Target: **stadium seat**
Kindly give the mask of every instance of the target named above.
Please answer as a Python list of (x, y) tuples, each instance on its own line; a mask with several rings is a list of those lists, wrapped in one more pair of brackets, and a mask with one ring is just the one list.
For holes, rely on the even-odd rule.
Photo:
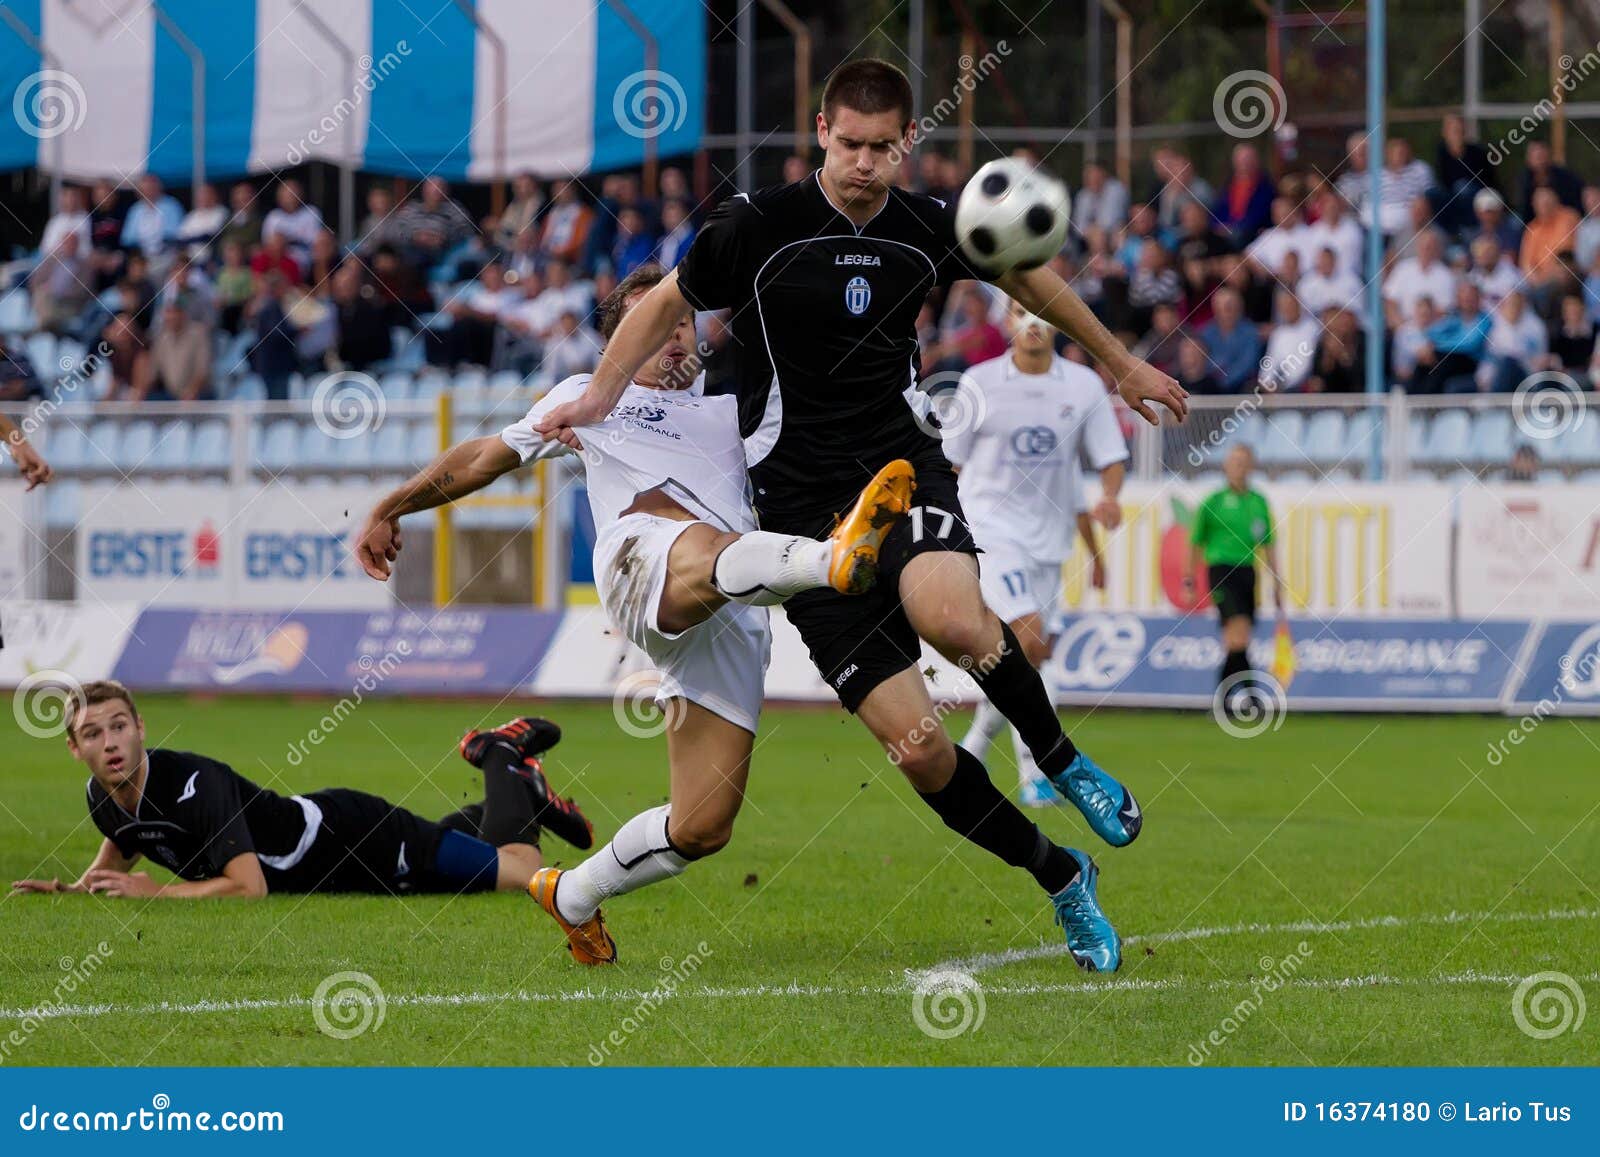
[(1387, 426), (1382, 416), (1370, 409), (1364, 409), (1350, 416), (1346, 424), (1346, 442), (1339, 455), (1339, 463), (1345, 466), (1362, 466), (1370, 460), (1375, 440), (1381, 455), (1387, 443)]
[(414, 379), (413, 396), (416, 401), (434, 401), (445, 388), (445, 377), (436, 371), (419, 375)]
[(0, 333), (19, 334), (28, 332), (36, 328), (37, 323), (28, 292), (23, 289), (17, 289), (0, 296)]
[(435, 425), (430, 421), (419, 421), (412, 424), (410, 445), (413, 465), (419, 466), (432, 460), (438, 456), (439, 450)]
[(1304, 465), (1305, 457), (1301, 447), (1304, 428), (1304, 418), (1298, 411), (1285, 410), (1262, 414), (1263, 432), (1261, 440), (1256, 448), (1258, 460), (1264, 465), (1275, 466)]
[(380, 387), (385, 398), (391, 402), (402, 402), (410, 400), (413, 395), (413, 376), (407, 371), (391, 371), (382, 375)]
[(1302, 446), (1306, 460), (1317, 463), (1330, 463), (1338, 461), (1343, 457), (1347, 442), (1345, 414), (1337, 410), (1323, 410), (1313, 414), (1306, 424)]
[(131, 473), (142, 468), (147, 468), (156, 443), (156, 427), (154, 422), (141, 419), (129, 423), (124, 427), (118, 446), (115, 465), (123, 471)]
[(265, 384), (259, 376), (250, 373), (236, 381), (231, 396), (232, 400), (243, 402), (261, 402), (267, 399)]
[(373, 464), (381, 469), (407, 469), (413, 465), (410, 453), (410, 426), (405, 420), (391, 417), (385, 420), (373, 437), (371, 457)]
[(1600, 486), (1600, 469), (1590, 469), (1579, 472), (1573, 479), (1574, 484), (1586, 486)]
[(82, 466), (89, 451), (85, 434), (81, 426), (75, 421), (70, 421), (57, 414), (46, 427), (44, 451), (54, 470), (74, 471)]
[(296, 465), (303, 469), (336, 467), (341, 459), (341, 452), (347, 447), (347, 440), (336, 439), (326, 434), (315, 423), (308, 423), (300, 427), (296, 455)]
[(1511, 415), (1504, 408), (1479, 412), (1474, 416), (1471, 438), (1468, 450), (1468, 458), (1475, 463), (1497, 464), (1507, 460), (1514, 446)]
[(488, 380), (486, 372), (482, 368), (468, 366), (458, 371), (454, 376), (453, 386), (455, 390), (462, 391), (471, 390), (476, 391), (486, 389)]
[(1585, 414), (1581, 424), (1569, 429), (1559, 438), (1546, 443), (1549, 452), (1535, 442), (1535, 447), (1547, 461), (1558, 462), (1575, 467), (1600, 465), (1600, 419), (1600, 415)]
[(192, 461), (191, 446), (193, 435), (192, 424), (186, 419), (174, 419), (161, 424), (157, 432), (155, 444), (146, 463), (151, 469), (172, 470), (182, 470), (190, 467)]
[(30, 334), (24, 344), (24, 350), (40, 380), (47, 384), (57, 381), (63, 372), (57, 361), (57, 339), (53, 334), (44, 332)]
[(94, 471), (111, 470), (115, 465), (123, 424), (112, 420), (106, 419), (95, 422), (88, 430), (87, 443), (82, 462), (84, 469)]
[(1429, 427), (1427, 435), (1417, 460), (1425, 464), (1440, 466), (1454, 466), (1467, 462), (1471, 429), (1471, 417), (1465, 410), (1454, 409), (1444, 411), (1436, 415)]
[(291, 419), (277, 419), (268, 425), (263, 435), (256, 459), (261, 466), (273, 471), (281, 471), (297, 466), (299, 459), (298, 452), (299, 424)]
[(502, 370), (493, 374), (490, 380), (490, 387), (497, 395), (519, 391), (523, 385), (523, 375), (512, 370)]
[(231, 460), (231, 430), (228, 423), (220, 419), (208, 419), (200, 422), (193, 436), (191, 446), (192, 467), (201, 470), (223, 470), (229, 467)]

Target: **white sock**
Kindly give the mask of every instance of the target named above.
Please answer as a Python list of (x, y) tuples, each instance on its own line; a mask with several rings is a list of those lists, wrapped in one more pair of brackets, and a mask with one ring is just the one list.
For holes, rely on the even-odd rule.
[(684, 872), (690, 862), (673, 849), (667, 839), (667, 822), (671, 806), (664, 805), (637, 815), (624, 824), (612, 840), (577, 867), (561, 874), (557, 887), (556, 906), (562, 917), (571, 923), (578, 924), (591, 917), (605, 899), (633, 891)]
[[(1013, 728), (1012, 733), (1019, 776), (1019, 784), (1024, 786), (1031, 782), (1047, 782), (1047, 779), (1039, 768), (1031, 751), (1022, 740), (1020, 734)], [(1041, 667), (1040, 676), (1052, 706), (1056, 705), (1057, 695), (1057, 687), (1048, 667)]]
[(754, 530), (745, 534), (721, 552), (714, 565), (713, 581), (719, 592), (732, 601), (757, 606), (772, 606), (799, 592), (827, 585), (832, 552), (832, 542)]
[(980, 700), (968, 732), (960, 745), (980, 761), (984, 759), (994, 739), (1007, 724), (1005, 717), (991, 702), (985, 698)]

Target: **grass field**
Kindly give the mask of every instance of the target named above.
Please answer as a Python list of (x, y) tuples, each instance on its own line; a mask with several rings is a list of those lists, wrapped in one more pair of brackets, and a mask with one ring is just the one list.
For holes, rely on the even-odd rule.
[[(1578, 1064), (1600, 1059), (1600, 1015), (1549, 1040), (1528, 1036), (1513, 1017), (1513, 990), (1530, 973), (1563, 972), (1600, 999), (1600, 725), (1549, 719), (1496, 767), (1487, 756), (1512, 719), (1289, 716), (1282, 729), (1246, 741), (1224, 735), (1207, 716), (1106, 711), (1067, 718), (1077, 741), (1137, 790), (1148, 818), (1138, 843), (1116, 852), (1097, 845), (1074, 811), (1043, 814), (1047, 831), (1094, 852), (1103, 868), (1101, 899), (1128, 942), (1118, 976), (1083, 976), (1061, 955), (1048, 908), (1030, 880), (956, 841), (911, 794), (857, 725), (835, 710), (771, 710), (765, 722), (749, 799), (731, 848), (677, 880), (608, 906), (623, 962), (612, 970), (580, 970), (550, 923), (521, 896), (403, 899), (274, 896), (261, 903), (115, 901), (83, 896), (6, 897), (0, 946), (0, 1041), (15, 1029), (5, 1064), (1194, 1064)], [(460, 730), (510, 714), (490, 703), (368, 702), (296, 769), (285, 755), (329, 705), (309, 700), (195, 701), (149, 696), (142, 702), (151, 744), (201, 750), (282, 791), (342, 785), (375, 791), (431, 817), (476, 794), (473, 772), (453, 751)], [(83, 809), (83, 774), (57, 741), (30, 740), (10, 733), (0, 811), (0, 877), (78, 874), (98, 842)], [(540, 705), (567, 730), (547, 769), (558, 787), (577, 794), (607, 838), (621, 820), (665, 797), (664, 741), (628, 739), (606, 705)], [(346, 970), (370, 975), (386, 997), (382, 1021), (345, 1040), (319, 1032), (310, 1001), (323, 978)], [(955, 960), (976, 988), (919, 997), (918, 975)], [(111, 950), (69, 994), (58, 985), (103, 940)], [(997, 779), (1012, 782), (1008, 753), (993, 760)], [(577, 859), (547, 839), (551, 860)], [(42, 1001), (52, 1015), (24, 1019)]]

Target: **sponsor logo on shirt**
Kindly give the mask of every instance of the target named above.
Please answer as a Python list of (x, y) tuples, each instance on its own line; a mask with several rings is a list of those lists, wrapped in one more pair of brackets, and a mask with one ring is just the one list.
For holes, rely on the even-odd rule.
[(1023, 426), (1015, 429), (1011, 435), (1010, 444), (1013, 452), (1022, 457), (1043, 457), (1053, 452), (1058, 443), (1057, 435), (1051, 428), (1042, 426)]
[(837, 266), (851, 265), (860, 266), (882, 266), (881, 258), (875, 255), (855, 254), (837, 254), (833, 263)]
[(834, 686), (836, 689), (841, 687), (857, 672), (859, 668), (857, 664), (850, 664), (834, 681)]
[(847, 310), (853, 315), (859, 316), (865, 312), (871, 300), (871, 292), (870, 285), (864, 277), (857, 276), (850, 279), (846, 286), (845, 293), (845, 302)]

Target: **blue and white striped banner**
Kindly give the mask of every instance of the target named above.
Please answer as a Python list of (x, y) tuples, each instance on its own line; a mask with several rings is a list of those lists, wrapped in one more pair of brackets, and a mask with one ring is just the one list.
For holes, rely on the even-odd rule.
[(0, 74), (10, 86), (10, 116), (0, 118), (0, 169), (59, 166), (69, 178), (123, 177), (148, 170), (177, 183), (189, 179), (194, 159), (194, 79), (191, 51), (204, 58), (204, 165), (208, 176), (223, 177), (349, 157), (367, 171), (481, 180), (530, 171), (549, 177), (639, 164), (649, 138), (663, 157), (695, 150), (704, 128), (705, 9), (679, 0), (629, 0), (628, 5), (659, 42), (658, 71), (647, 75), (644, 44), (605, 0), (469, 0), (485, 30), (479, 31), (454, 0), (227, 0), (3, 0), (3, 5), (44, 43), (43, 55), (13, 28), (0, 23)]

